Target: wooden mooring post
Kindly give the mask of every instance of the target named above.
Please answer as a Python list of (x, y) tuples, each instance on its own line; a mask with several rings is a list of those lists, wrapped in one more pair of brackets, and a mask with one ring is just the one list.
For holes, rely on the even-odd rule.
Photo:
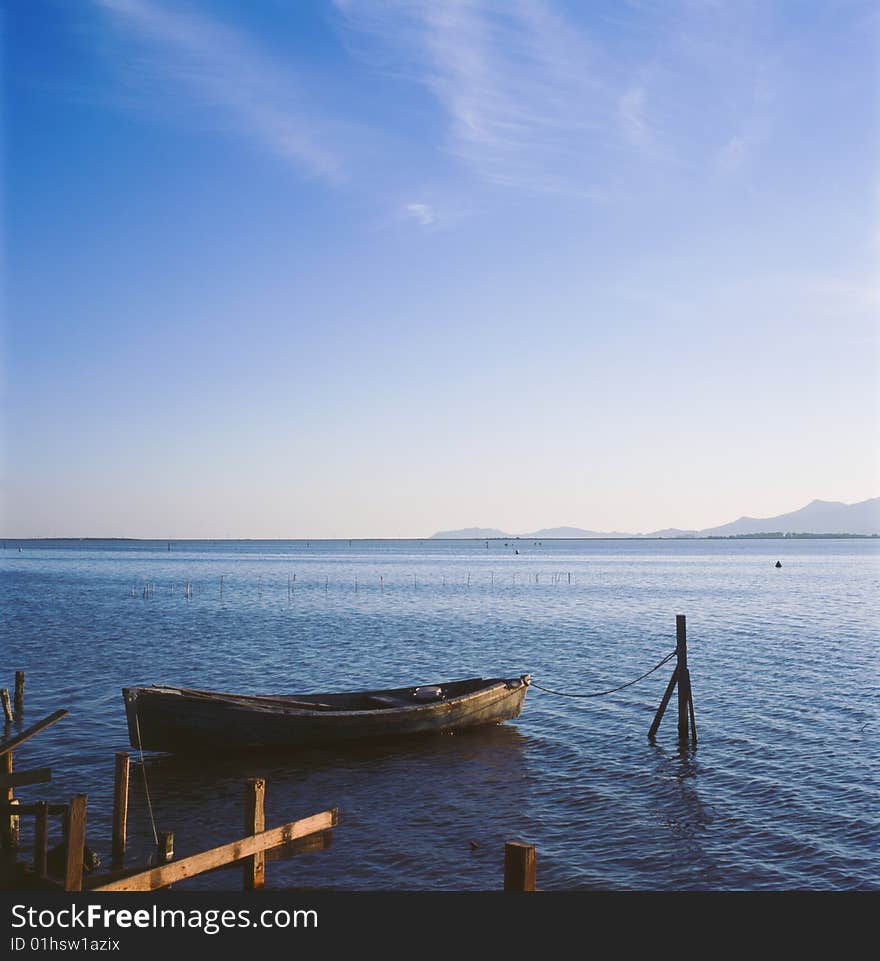
[(24, 698), (25, 672), (21, 671), (16, 671), (15, 678), (14, 711), (16, 716), (19, 720), (23, 717), (24, 707)]
[(0, 690), (0, 700), (2, 703), (6, 723), (12, 723), (14, 717), (8, 689), (4, 688)]
[(2, 775), (3, 786), (0, 792), (0, 797), (5, 803), (8, 813), (4, 812), (2, 819), (2, 830), (0, 830), (0, 846), (12, 850), (17, 849), (19, 845), (20, 829), (20, 820), (19, 815), (11, 812), (18, 806), (14, 797), (13, 778), (13, 755), (10, 750), (0, 760), (0, 775)]
[(157, 857), (157, 865), (163, 865), (170, 863), (174, 857), (174, 833), (169, 831), (158, 832)]
[(48, 849), (48, 827), (49, 807), (46, 801), (37, 801), (36, 806), (34, 829), (34, 839), (33, 862), (34, 871), (37, 877), (42, 878), (47, 875)]
[(653, 741), (674, 690), (678, 688), (678, 735), (680, 740), (688, 740), (689, 730), (694, 743), (697, 739), (697, 735), (690, 677), (687, 660), (686, 616), (680, 613), (676, 618), (676, 667), (667, 687), (648, 733), (648, 739)]
[(114, 796), (112, 819), (112, 865), (118, 868), (124, 866), (126, 843), (129, 788), (130, 758), (129, 753), (121, 752), (115, 754)]
[(66, 823), (66, 861), (64, 881), (64, 890), (68, 892), (78, 892), (82, 890), (84, 853), (86, 834), (86, 823), (87, 795), (81, 794), (74, 796), (71, 800)]
[(521, 842), (513, 841), (505, 843), (504, 879), (504, 892), (535, 892), (536, 876), (536, 857), (535, 846)]
[[(244, 832), (246, 836), (253, 836), (265, 831), (265, 803), (266, 781), (262, 778), (252, 778), (247, 781), (245, 801)], [(245, 890), (255, 890), (264, 887), (265, 881), (265, 864), (266, 856), (264, 851), (260, 851), (245, 859), (243, 865), (243, 885)]]

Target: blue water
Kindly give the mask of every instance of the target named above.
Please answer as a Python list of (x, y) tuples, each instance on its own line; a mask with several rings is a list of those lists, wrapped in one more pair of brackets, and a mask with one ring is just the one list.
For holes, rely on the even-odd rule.
[[(689, 541), (333, 541), (164, 542), (8, 542), (0, 552), (1, 686), (12, 687), (15, 669), (27, 671), (26, 724), (62, 706), (71, 714), (16, 752), (16, 767), (52, 766), (52, 783), (18, 790), (23, 801), (88, 793), (88, 843), (108, 860), (114, 752), (129, 749), (120, 688), (158, 683), (263, 693), (356, 689), (530, 672), (539, 684), (570, 693), (605, 690), (641, 674), (675, 647), (675, 614), (687, 614), (689, 655), (699, 736), (697, 747), (677, 744), (674, 699), (653, 746), (645, 737), (673, 667), (671, 663), (633, 687), (596, 699), (561, 698), (531, 689), (519, 720), (473, 733), (296, 754), (186, 759), (154, 754), (132, 769), (129, 860), (147, 860), (153, 839), (142, 779), (145, 772), (158, 829), (174, 831), (177, 857), (240, 837), (245, 778), (266, 776), (269, 827), (339, 805), (342, 820), (330, 848), (268, 863), (267, 885), (339, 889), (488, 890), (501, 888), (504, 841), (518, 838), (537, 845), (538, 885), (546, 890), (847, 890), (880, 888), (880, 661), (877, 642), (880, 544), (872, 540), (786, 540)], [(187, 888), (238, 889), (239, 872), (225, 871), (188, 881)]]

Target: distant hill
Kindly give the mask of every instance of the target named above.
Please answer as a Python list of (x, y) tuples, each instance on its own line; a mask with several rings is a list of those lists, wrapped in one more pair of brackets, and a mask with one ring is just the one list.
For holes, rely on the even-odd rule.
[(734, 536), (767, 533), (832, 534), (880, 535), (880, 497), (853, 504), (815, 500), (799, 510), (769, 518), (742, 517), (735, 521), (717, 527), (701, 530), (665, 529), (646, 534), (636, 534), (617, 532), (599, 532), (573, 527), (550, 528), (519, 535), (511, 535), (497, 529), (471, 528), (441, 532), (432, 535), (432, 539), (471, 539), (504, 538), (510, 539), (601, 538), (659, 537), (666, 538), (680, 538)]
[(737, 520), (721, 526), (700, 531), (698, 536), (727, 536), (775, 532), (828, 534), (833, 533), (858, 534), (880, 534), (880, 497), (849, 505), (839, 502), (814, 500), (799, 510), (769, 518), (742, 517)]

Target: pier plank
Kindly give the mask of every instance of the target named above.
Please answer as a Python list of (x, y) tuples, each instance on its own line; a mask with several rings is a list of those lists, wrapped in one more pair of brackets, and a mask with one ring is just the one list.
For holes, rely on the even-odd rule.
[(15, 735), (0, 742), (0, 756), (5, 755), (17, 748), (20, 745), (56, 722), (68, 714), (67, 709), (60, 709), (38, 722)]
[(259, 853), (281, 844), (335, 827), (338, 822), (338, 810), (333, 809), (211, 849), (93, 889), (97, 891), (146, 891), (158, 889)]

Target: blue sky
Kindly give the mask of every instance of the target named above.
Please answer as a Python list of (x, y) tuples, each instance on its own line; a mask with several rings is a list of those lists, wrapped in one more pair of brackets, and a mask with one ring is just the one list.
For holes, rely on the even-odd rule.
[(3, 7), (3, 532), (5, 536), (306, 537), (425, 536), (438, 529), (480, 525), (518, 531), (567, 524), (604, 531), (704, 526), (795, 509), (815, 497), (852, 502), (880, 494), (880, 350), (878, 346), (878, 13), (870, 2), (571, 2), (536, 0), (434, 2), (165, 0), (12, 0)]

